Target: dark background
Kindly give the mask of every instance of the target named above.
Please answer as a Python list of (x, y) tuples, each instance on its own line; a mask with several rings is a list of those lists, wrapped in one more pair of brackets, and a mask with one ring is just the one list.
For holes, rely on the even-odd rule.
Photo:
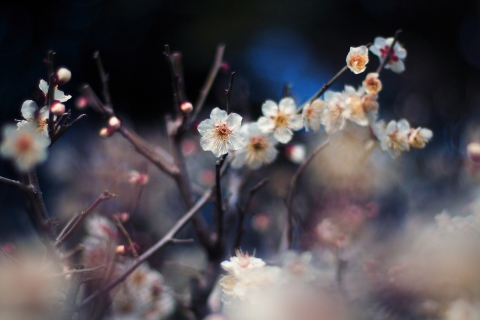
[[(73, 109), (78, 87), (87, 82), (100, 93), (98, 73), (91, 54), (96, 50), (100, 51), (105, 67), (109, 74), (112, 99), (118, 114), (129, 117), (136, 126), (163, 126), (163, 114), (172, 111), (171, 83), (167, 65), (162, 55), (164, 45), (168, 43), (174, 51), (181, 51), (183, 55), (187, 96), (194, 102), (212, 63), (217, 43), (227, 44), (225, 59), (236, 73), (236, 88), (247, 86), (252, 108), (257, 114), (264, 99), (279, 99), (284, 82), (292, 83), (292, 94), (302, 103), (344, 65), (349, 47), (373, 42), (376, 36), (390, 37), (399, 28), (403, 30), (399, 40), (407, 48), (406, 70), (401, 76), (386, 70), (382, 76), (384, 87), (380, 98), (381, 116), (387, 120), (405, 117), (414, 125), (432, 128), (435, 137), (427, 152), (439, 157), (454, 169), (437, 178), (437, 187), (452, 190), (457, 184), (459, 173), (456, 169), (464, 160), (465, 129), (477, 120), (480, 101), (480, 3), (475, 1), (351, 0), (294, 1), (290, 0), (196, 1), (120, 0), (110, 1), (92, 0), (78, 1), (37, 1), (34, 7), (30, 1), (0, 4), (0, 125), (21, 118), (20, 108), (23, 101), (31, 98), (42, 104), (38, 81), (47, 77), (43, 59), (50, 48), (57, 52), (56, 65), (68, 67), (72, 72), (72, 81), (62, 88), (74, 97), (66, 106)], [(61, 139), (70, 143), (81, 143), (83, 136), (97, 132), (104, 123), (88, 110), (89, 117)], [(14, 207), (25, 200), (19, 192), (0, 185), (0, 212), (14, 212)], [(222, 106), (225, 101), (223, 91), (228, 81), (228, 71), (219, 76), (207, 102), (208, 106)], [(334, 88), (340, 90), (345, 82), (358, 86), (363, 78), (348, 72)], [(0, 175), (16, 179), (16, 173), (7, 162), (0, 160)], [(372, 54), (368, 71), (373, 71), (378, 65), (378, 59)], [(55, 195), (46, 187), (47, 204)]]

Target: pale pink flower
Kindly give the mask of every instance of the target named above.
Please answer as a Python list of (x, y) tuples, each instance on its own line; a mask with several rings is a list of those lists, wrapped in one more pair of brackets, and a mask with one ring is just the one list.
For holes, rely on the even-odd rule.
[(231, 274), (237, 276), (246, 270), (251, 269), (265, 267), (265, 262), (261, 259), (251, 256), (250, 257), (248, 253), (244, 253), (240, 250), (236, 250), (236, 255), (230, 258), (230, 260), (224, 261), (221, 263), (221, 267), (226, 271)]
[(294, 100), (291, 98), (283, 98), (278, 105), (273, 100), (267, 100), (262, 106), (263, 116), (258, 119), (258, 126), (263, 133), (273, 133), (274, 138), (281, 143), (287, 143), (293, 138), (293, 131), (299, 130), (303, 127), (302, 116), (297, 114), (296, 106)]
[[(384, 68), (390, 69), (394, 72), (399, 73), (404, 72), (405, 68), (403, 60), (406, 58), (407, 53), (405, 49), (397, 42), (396, 42), (391, 53), (389, 60), (386, 64)], [(370, 47), (370, 51), (379, 57), (381, 63), (384, 60), (388, 52), (393, 41), (392, 37), (387, 39), (380, 37), (375, 37), (374, 44)]]
[(325, 98), (326, 108), (324, 112), (322, 120), (325, 127), (325, 131), (329, 134), (333, 134), (339, 130), (344, 130), (346, 123), (346, 119), (350, 118), (351, 111), (350, 106), (345, 103), (345, 98), (340, 92), (327, 91), (325, 94)]
[(376, 95), (381, 91), (382, 87), (382, 83), (378, 77), (379, 77), (378, 73), (368, 73), (366, 77), (362, 84), (363, 89), (369, 94), (372, 95)]
[(20, 171), (27, 172), (39, 164), (45, 161), (47, 157), (47, 149), (50, 144), (50, 139), (42, 135), (38, 135), (36, 126), (29, 123), (23, 125), (17, 129), (12, 125), (6, 125), (3, 129), (3, 140), (0, 146), (0, 155), (13, 160), (15, 165)]

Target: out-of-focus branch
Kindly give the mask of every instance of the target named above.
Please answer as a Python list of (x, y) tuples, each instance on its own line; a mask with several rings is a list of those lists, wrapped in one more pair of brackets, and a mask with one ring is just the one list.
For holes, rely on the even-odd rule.
[(194, 113), (190, 119), (190, 123), (193, 123), (198, 116), (203, 106), (207, 96), (220, 69), (222, 64), (225, 47), (224, 43), (217, 46), (217, 47), (213, 65), (212, 66), (206, 81), (200, 92), (200, 94), (194, 106)]
[(56, 240), (54, 244), (57, 248), (63, 245), (68, 238), (74, 233), (85, 219), (97, 206), (103, 202), (113, 198), (117, 197), (115, 194), (104, 191), (89, 207), (80, 213), (78, 217), (73, 224), (71, 228), (70, 228), (60, 236)]
[(222, 195), (221, 188), (221, 169), (223, 165), (228, 154), (228, 153), (221, 156), (221, 158), (217, 161), (216, 166), (216, 183), (215, 187), (216, 195), (216, 202), (215, 200), (216, 208), (216, 225), (217, 237), (216, 241), (215, 250), (219, 252), (219, 253), (223, 251), (222, 244), (223, 244), (224, 222), (224, 212)]
[(131, 238), (131, 237), (123, 225), (120, 219), (116, 214), (114, 217), (117, 226), (123, 234), (127, 240), (132, 251), (133, 257), (135, 259), (139, 258), (138, 257), (138, 253), (135, 247), (134, 243)]
[(225, 90), (227, 100), (226, 103), (226, 111), (228, 115), (231, 111), (230, 101), (231, 99), (231, 93), (233, 86), (235, 76), (235, 72), (232, 72), (231, 75), (228, 89)]
[(384, 59), (383, 59), (376, 72), (378, 75), (383, 70), (386, 64), (387, 64), (394, 49), (394, 47), (397, 41), (399, 36), (402, 31), (400, 28), (399, 30), (397, 30), (395, 34), (391, 45), (390, 46), (388, 51)]
[[(72, 274), (71, 283), (69, 291), (68, 291), (64, 307), (58, 319), (72, 319), (75, 312), (76, 302), (78, 294), (82, 281), (81, 281), (83, 274), (82, 272), (77, 272)], [(75, 270), (82, 271), (84, 268), (83, 264), (75, 267)]]
[(122, 282), (138, 267), (152, 255), (168, 243), (170, 243), (174, 237), (208, 201), (212, 194), (212, 187), (203, 194), (203, 195), (192, 207), (191, 209), (187, 211), (183, 217), (175, 223), (165, 236), (149, 249), (141, 255), (117, 277), (109, 283), (96, 291), (77, 306), (77, 310), (82, 308), (88, 305), (98, 297), (104, 293), (107, 292)]
[(48, 84), (49, 86), (46, 98), (46, 105), (49, 111), (48, 126), (48, 135), (52, 140), (55, 134), (54, 127), (54, 114), (50, 110), (54, 100), (54, 93), (56, 85), (55, 80), (54, 62), (54, 58), (56, 53), (54, 51), (50, 50), (47, 55), (47, 59), (45, 61), (47, 67), (48, 77)]
[(38, 176), (35, 168), (28, 173), (29, 189), (28, 195), (31, 201), (31, 204), (37, 216), (37, 222), (45, 234), (48, 234), (50, 239), (53, 240), (55, 237), (55, 226), (52, 225), (45, 203), (43, 199), (42, 192), (39, 185)]
[(113, 113), (113, 107), (110, 94), (108, 81), (109, 82), (108, 76), (105, 72), (102, 61), (100, 55), (98, 51), (95, 51), (93, 55), (93, 59), (96, 61), (99, 74), (102, 85), (102, 92), (105, 102), (104, 108), (109, 111)]
[(312, 161), (315, 156), (329, 144), (329, 140), (328, 140), (318, 146), (313, 152), (309, 154), (298, 168), (297, 170), (290, 180), (289, 187), (286, 200), (287, 212), (287, 237), (288, 249), (292, 248), (293, 242), (293, 231), (294, 215), (292, 207), (296, 189), (298, 179), (300, 175), (304, 170), (308, 164)]
[(176, 67), (176, 62), (172, 56), (169, 45), (167, 43), (165, 46), (165, 50), (163, 54), (166, 59), (168, 63), (172, 79), (173, 95), (175, 103), (175, 109), (178, 115), (179, 113), (179, 106), (186, 100), (186, 96), (184, 92), (181, 92), (181, 87), (180, 83), (181, 81), (181, 76), (179, 71)]
[(240, 206), (240, 204), (237, 204), (237, 208), (239, 216), (234, 245), (233, 247), (232, 254), (235, 255), (235, 250), (240, 248), (241, 241), (243, 234), (243, 224), (246, 214), (247, 213), (252, 199), (256, 192), (257, 192), (265, 185), (269, 182), (269, 178), (264, 178), (253, 187), (249, 191), (247, 198), (243, 207)]
[(28, 186), (25, 185), (19, 181), (13, 180), (3, 177), (0, 176), (0, 184), (3, 184), (8, 186), (12, 186), (17, 188), (25, 192), (28, 192), (29, 190)]

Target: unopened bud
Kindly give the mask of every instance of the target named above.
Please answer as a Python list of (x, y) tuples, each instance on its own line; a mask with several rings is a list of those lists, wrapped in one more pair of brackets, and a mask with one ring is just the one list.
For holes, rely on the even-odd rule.
[(57, 102), (51, 106), (51, 107), (50, 111), (55, 115), (59, 116), (64, 114), (65, 112), (65, 105), (61, 103)]
[(116, 117), (114, 116), (110, 118), (108, 124), (109, 122), (109, 125), (112, 129), (117, 130), (121, 127), (121, 121)]
[(100, 136), (104, 138), (107, 138), (112, 136), (115, 132), (116, 131), (109, 127), (107, 128), (102, 128), (99, 133)]
[(124, 245), (120, 245), (116, 247), (116, 254), (123, 255), (126, 253), (125, 247)]
[(88, 106), (89, 100), (85, 97), (81, 96), (76, 99), (75, 104), (77, 108), (82, 109)]
[(57, 70), (56, 77), (57, 84), (60, 85), (67, 83), (71, 78), (71, 71), (65, 68), (61, 68)]
[(288, 159), (294, 163), (298, 164), (302, 163), (305, 158), (307, 154), (305, 145), (301, 144), (294, 144), (287, 146), (285, 149), (285, 154)]
[(127, 212), (124, 212), (119, 214), (119, 219), (123, 222), (125, 222), (129, 220), (130, 216)]
[(480, 163), (480, 143), (472, 142), (474, 143), (469, 143), (467, 147), (467, 152), (471, 160), (476, 163)]
[(186, 114), (187, 114), (193, 111), (193, 105), (189, 102), (185, 102), (181, 104), (180, 109)]
[(136, 186), (139, 186), (147, 184), (149, 180), (149, 178), (148, 174), (141, 172), (135, 171), (137, 170), (133, 170), (129, 172), (129, 183), (130, 183)]

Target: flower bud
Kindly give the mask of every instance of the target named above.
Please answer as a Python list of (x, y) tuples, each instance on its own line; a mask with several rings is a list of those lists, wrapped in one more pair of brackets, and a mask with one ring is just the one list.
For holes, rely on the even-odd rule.
[(129, 183), (136, 186), (139, 186), (147, 184), (149, 180), (149, 178), (148, 174), (141, 172), (135, 171), (137, 170), (133, 170), (129, 172)]
[(118, 130), (121, 126), (121, 121), (116, 117), (114, 116), (110, 118), (108, 123), (109, 123), (110, 128), (115, 129), (113, 130)]
[(471, 160), (476, 163), (480, 163), (480, 143), (472, 142), (474, 143), (469, 143), (467, 147), (467, 152)]
[(58, 85), (61, 85), (67, 83), (71, 78), (71, 71), (65, 68), (61, 68), (57, 70), (56, 77), (56, 81)]
[(189, 101), (182, 103), (180, 107), (180, 109), (181, 109), (183, 113), (187, 114), (193, 111), (193, 105), (189, 102), (187, 102)]
[(125, 247), (124, 245), (120, 245), (116, 247), (116, 254), (123, 255), (126, 253)]
[(112, 136), (115, 132), (116, 131), (109, 127), (105, 128), (102, 128), (99, 133), (100, 136), (104, 138), (107, 138)]
[(293, 162), (293, 163), (298, 164), (302, 163), (305, 158), (307, 154), (305, 145), (301, 144), (291, 144), (293, 145), (288, 145), (285, 149), (285, 154), (288, 159)]
[(51, 106), (50, 110), (54, 115), (59, 116), (64, 114), (65, 112), (65, 105), (61, 103), (57, 102)]
[(82, 109), (86, 107), (89, 103), (89, 102), (88, 98), (84, 97), (85, 96), (81, 96), (76, 99), (75, 104), (78, 109)]

